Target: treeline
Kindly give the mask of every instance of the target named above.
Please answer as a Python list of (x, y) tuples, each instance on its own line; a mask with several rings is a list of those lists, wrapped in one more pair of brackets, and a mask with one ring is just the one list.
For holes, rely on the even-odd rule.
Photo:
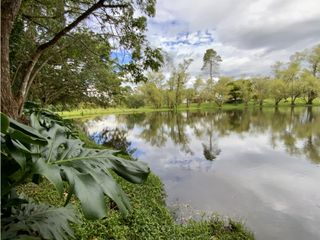
[(272, 76), (260, 76), (237, 78), (222, 76), (214, 78), (214, 72), (217, 72), (217, 68), (221, 58), (214, 52), (212, 59), (207, 61), (207, 51), (204, 56), (204, 68), (207, 66), (209, 78), (208, 80), (198, 77), (191, 86), (187, 87), (190, 76), (188, 69), (192, 59), (185, 60), (176, 67), (171, 67), (170, 77), (167, 80), (163, 72), (152, 72), (148, 73), (148, 82), (142, 84), (126, 98), (128, 107), (140, 107), (146, 105), (151, 105), (155, 108), (167, 107), (168, 108), (175, 108), (180, 104), (184, 103), (189, 107), (190, 103), (195, 103), (200, 106), (203, 103), (215, 103), (218, 107), (222, 107), (226, 103), (242, 103), (247, 106), (250, 101), (262, 106), (266, 99), (271, 99), (276, 106), (282, 101), (289, 102), (293, 106), (299, 97), (307, 104), (312, 104), (315, 99), (320, 96), (320, 44), (311, 49), (296, 53), (290, 57), (290, 61), (286, 63), (278, 62), (272, 66)]

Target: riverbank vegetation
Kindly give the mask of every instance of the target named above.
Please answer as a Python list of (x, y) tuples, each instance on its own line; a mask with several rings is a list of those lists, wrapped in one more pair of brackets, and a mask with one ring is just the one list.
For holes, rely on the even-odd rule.
[[(165, 202), (165, 194), (162, 183), (158, 177), (151, 173), (146, 181), (142, 185), (131, 184), (114, 175), (114, 177), (124, 191), (128, 196), (133, 210), (126, 218), (117, 209), (116, 205), (111, 200), (106, 200), (107, 212), (107, 217), (103, 219), (91, 221), (86, 219), (81, 212), (80, 203), (75, 199), (70, 200), (80, 213), (81, 224), (73, 225), (76, 239), (151, 239), (191, 239), (208, 240), (213, 238), (224, 240), (246, 240), (254, 239), (253, 235), (240, 223), (232, 220), (224, 219), (218, 216), (207, 216), (207, 218), (200, 221), (195, 221), (191, 218), (182, 220), (183, 224), (176, 223), (173, 217), (174, 213), (169, 211)], [(20, 188), (23, 193), (37, 201), (45, 202), (54, 206), (60, 206), (64, 203), (57, 195), (51, 185), (48, 181), (44, 181), (39, 185), (30, 183)], [(86, 137), (84, 133), (80, 131), (81, 140), (85, 142), (87, 147), (101, 148), (101, 146), (97, 145)]]
[[(73, 110), (61, 111), (55, 112), (64, 118), (68, 118), (72, 119), (77, 118), (83, 118), (103, 115), (108, 114), (118, 114), (141, 113), (153, 112), (168, 111), (174, 110), (167, 107), (155, 108), (151, 105), (141, 107), (137, 108), (120, 107), (114, 108), (101, 108), (97, 107), (87, 108), (78, 108)], [(243, 103), (226, 103), (220, 107), (214, 103), (205, 103), (199, 104), (195, 103), (185, 104), (181, 104), (177, 107), (176, 111), (184, 111), (207, 110), (216, 110), (223, 109), (221, 110), (238, 109), (244, 109), (248, 108), (252, 109), (261, 107), (255, 101), (251, 100), (246, 105)], [(265, 108), (272, 108), (279, 107), (277, 108), (288, 107), (292, 107), (289, 101), (281, 101), (276, 107), (272, 99), (265, 99), (263, 106)], [(305, 101), (301, 98), (297, 98), (294, 107), (305, 107), (311, 105), (306, 105)], [(316, 98), (313, 102), (312, 106), (320, 106), (320, 98)]]

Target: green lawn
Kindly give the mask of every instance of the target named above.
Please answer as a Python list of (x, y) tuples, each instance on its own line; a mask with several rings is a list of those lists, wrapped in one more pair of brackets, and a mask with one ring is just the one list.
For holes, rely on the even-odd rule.
[[(78, 118), (91, 117), (97, 115), (97, 116), (105, 114), (114, 114), (135, 113), (139, 113), (161, 111), (170, 111), (171, 109), (165, 107), (163, 108), (156, 109), (151, 106), (147, 106), (135, 109), (125, 108), (94, 108), (86, 109), (88, 108), (80, 109), (76, 109), (69, 111), (55, 112), (64, 118)], [(208, 110), (212, 109), (215, 110), (219, 109), (215, 103), (203, 103), (199, 106), (198, 104), (193, 103), (187, 108), (186, 104), (182, 104), (178, 107), (178, 111), (189, 110), (195, 110), (199, 109)], [(234, 109), (255, 108), (261, 107), (252, 101), (246, 106), (242, 103), (238, 104), (233, 104), (227, 103), (223, 105), (222, 109), (225, 110)], [(264, 101), (263, 108), (274, 108), (274, 100), (268, 99)], [(296, 102), (295, 107), (302, 107), (306, 106), (305, 102), (301, 99), (297, 99)], [(278, 107), (291, 107), (290, 102), (285, 102), (281, 101)], [(316, 98), (312, 106), (320, 106), (320, 98)]]

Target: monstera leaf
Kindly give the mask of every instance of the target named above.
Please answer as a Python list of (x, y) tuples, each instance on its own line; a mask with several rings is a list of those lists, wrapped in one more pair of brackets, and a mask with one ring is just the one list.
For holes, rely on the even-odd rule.
[(41, 158), (34, 157), (33, 173), (42, 175), (54, 184), (59, 193), (63, 194), (63, 181), (67, 181), (70, 187), (68, 201), (70, 198), (71, 194), (75, 194), (80, 201), (85, 217), (94, 219), (104, 217), (106, 213), (104, 195), (109, 196), (118, 206), (123, 213), (127, 214), (130, 209), (130, 204), (127, 197), (112, 176), (110, 170), (129, 181), (135, 183), (143, 183), (146, 179), (150, 171), (147, 165), (143, 162), (126, 160), (115, 156), (113, 150), (102, 150), (83, 148), (83, 142), (78, 139), (66, 136), (65, 127), (60, 125), (56, 121), (48, 119), (45, 115), (33, 113), (30, 117), (32, 127), (36, 129), (48, 141), (47, 145), (41, 147), (37, 146), (32, 149), (32, 152), (41, 154)]
[(13, 208), (11, 216), (7, 218), (2, 218), (1, 225), (1, 239), (45, 239), (53, 239), (60, 240), (69, 239), (70, 237), (74, 237), (73, 232), (68, 223), (71, 222), (78, 223), (74, 210), (71, 206), (59, 208), (55, 208), (44, 205), (40, 205), (32, 203), (26, 203), (28, 204), (23, 204), (16, 208)]
[(28, 161), (33, 154), (30, 150), (30, 145), (37, 146), (43, 146), (48, 143), (44, 136), (43, 136), (35, 129), (31, 127), (27, 126), (7, 117), (7, 116), (1, 113), (1, 181), (1, 197), (8, 194), (12, 187), (22, 182), (30, 173), (28, 167)]
[(40, 110), (30, 115), (31, 127), (17, 122), (1, 113), (1, 219), (2, 239), (68, 239), (74, 235), (69, 226), (69, 222), (77, 222), (73, 212), (67, 207), (58, 208), (30, 203), (27, 199), (19, 197), (15, 192), (15, 187), (31, 180), (37, 183), (41, 176), (47, 178), (55, 187), (62, 197), (65, 190), (65, 182), (69, 186), (65, 206), (69, 203), (71, 196), (75, 195), (80, 201), (85, 218), (98, 219), (106, 216), (106, 205), (104, 200), (105, 196), (110, 197), (124, 214), (127, 214), (131, 207), (128, 198), (112, 176), (111, 171), (133, 183), (143, 183), (150, 172), (148, 166), (142, 162), (125, 160), (114, 155), (115, 151), (109, 150), (100, 150), (85, 148), (83, 143), (73, 134), (70, 126), (65, 126), (58, 117), (54, 118), (47, 112), (42, 115)]

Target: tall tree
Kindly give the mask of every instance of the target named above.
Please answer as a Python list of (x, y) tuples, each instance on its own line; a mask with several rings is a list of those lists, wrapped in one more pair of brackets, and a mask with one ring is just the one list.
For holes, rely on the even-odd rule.
[(211, 80), (213, 80), (213, 77), (216, 72), (217, 74), (219, 63), (222, 62), (222, 58), (218, 55), (216, 51), (212, 49), (207, 49), (203, 57), (203, 63), (202, 70), (205, 70), (209, 72), (210, 81)]
[(177, 108), (179, 104), (181, 104), (183, 99), (183, 95), (186, 83), (188, 79), (189, 75), (187, 71), (190, 65), (193, 60), (191, 59), (184, 59), (182, 63), (180, 63), (176, 69), (174, 69), (168, 82), (169, 85), (169, 89), (174, 91), (175, 99), (174, 104), (174, 108)]
[[(128, 63), (118, 67), (125, 70), (137, 81), (144, 79), (143, 70), (150, 68), (158, 69), (162, 61), (162, 57), (159, 49), (154, 49), (150, 48), (144, 34), (146, 29), (146, 16), (151, 17), (155, 15), (155, 0), (131, 0), (127, 1), (123, 0), (112, 1), (102, 0), (91, 0), (78, 2), (71, 0), (56, 0), (52, 1), (38, 0), (23, 1), (19, 0), (5, 0), (1, 2), (1, 63), (2, 61), (1, 70), (1, 110), (10, 116), (16, 118), (21, 114), (24, 103), (28, 95), (29, 90), (36, 76), (46, 63), (49, 56), (60, 50), (63, 40), (75, 31), (79, 30), (79, 23), (83, 27), (95, 25), (100, 25), (100, 29), (96, 33), (103, 38), (116, 52), (123, 48), (125, 53), (129, 53), (132, 60)], [(19, 77), (13, 81), (9, 56), (11, 50), (14, 45), (10, 45), (11, 35), (20, 26), (20, 31), (24, 33), (32, 28), (33, 39), (35, 44), (22, 54), (26, 57), (17, 65), (22, 66), (15, 69), (14, 75)], [(30, 15), (28, 11), (31, 6), (35, 15)], [(52, 22), (59, 18), (58, 24)], [(66, 21), (62, 20), (61, 15)]]

